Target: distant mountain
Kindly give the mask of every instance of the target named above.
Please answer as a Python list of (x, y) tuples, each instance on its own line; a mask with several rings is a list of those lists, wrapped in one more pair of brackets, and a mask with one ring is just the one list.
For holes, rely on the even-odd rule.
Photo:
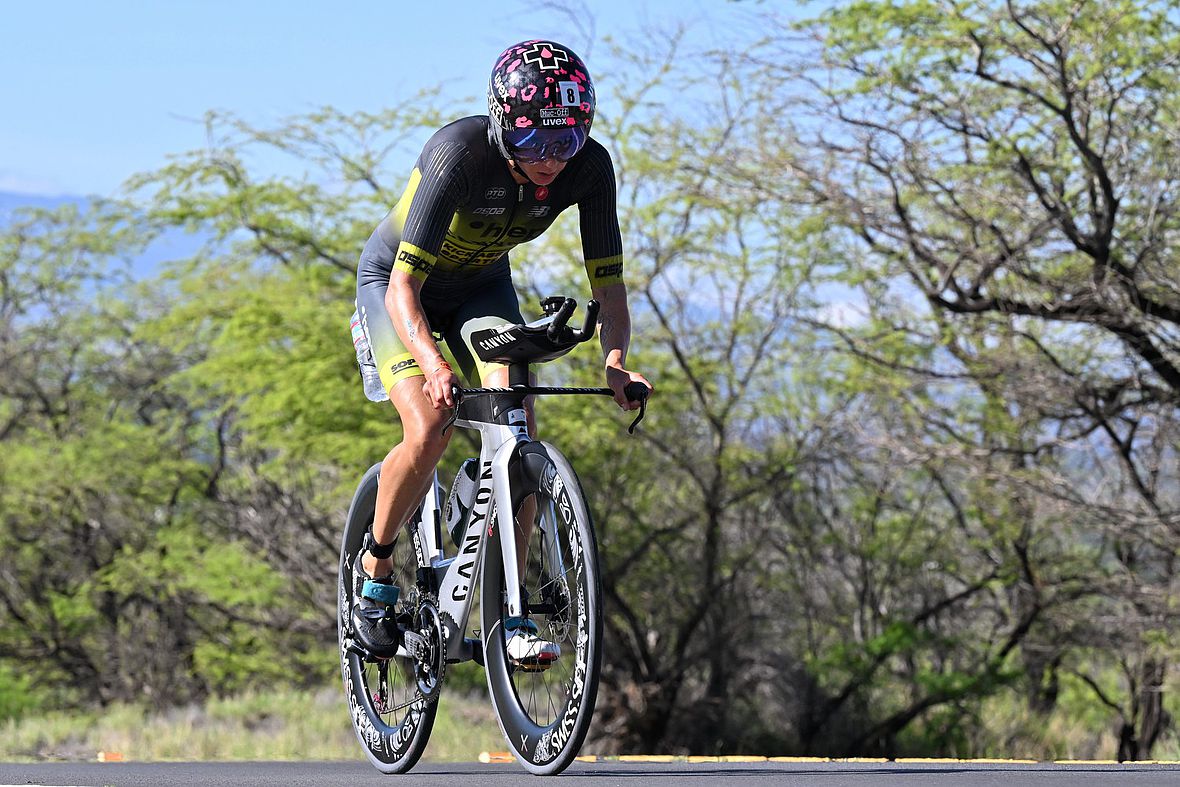
[[(189, 234), (179, 228), (165, 233), (148, 247), (143, 254), (132, 260), (132, 269), (137, 279), (148, 279), (158, 274), (162, 265), (170, 261), (191, 257), (198, 251), (207, 238), (200, 235)], [(75, 195), (48, 196), (0, 191), (0, 230), (10, 221), (14, 212), (21, 208), (53, 208), (72, 203), (84, 208), (89, 198)]]
[(0, 223), (6, 223), (13, 211), (21, 207), (40, 208), (53, 208), (64, 204), (73, 203), (80, 205), (86, 204), (86, 197), (71, 195), (46, 196), (41, 195), (0, 191)]

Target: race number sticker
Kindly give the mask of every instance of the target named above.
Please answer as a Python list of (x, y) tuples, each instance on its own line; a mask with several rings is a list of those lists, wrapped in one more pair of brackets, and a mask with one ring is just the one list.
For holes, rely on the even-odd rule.
[(559, 81), (558, 86), (561, 106), (568, 107), (576, 107), (580, 105), (581, 101), (578, 83), (573, 81)]

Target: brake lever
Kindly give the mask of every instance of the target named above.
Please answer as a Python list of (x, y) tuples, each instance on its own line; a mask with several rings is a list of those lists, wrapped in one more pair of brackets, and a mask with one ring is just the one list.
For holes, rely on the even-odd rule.
[(459, 409), (462, 399), (462, 389), (456, 386), (452, 386), (452, 395), (455, 402), (450, 415), (442, 428), (441, 434), (445, 436), (447, 432), (456, 423), (459, 413)]
[(644, 419), (646, 412), (646, 402), (651, 390), (644, 384), (636, 381), (628, 384), (624, 389), (624, 394), (628, 401), (638, 401), (640, 404), (639, 414), (628, 428), (628, 433), (633, 435), (639, 423)]
[(640, 401), (640, 407), (639, 414), (628, 428), (628, 433), (633, 435), (639, 423), (644, 419), (646, 410), (646, 397)]

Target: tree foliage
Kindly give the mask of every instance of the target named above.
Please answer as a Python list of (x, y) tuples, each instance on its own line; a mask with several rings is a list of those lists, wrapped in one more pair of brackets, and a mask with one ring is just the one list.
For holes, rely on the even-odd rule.
[[(906, 378), (920, 442), (911, 457), (960, 464), (969, 475), (945, 487), (956, 520), (963, 521), (964, 501), (1002, 490), (1009, 502), (998, 512), (1012, 531), (1003, 538), (1020, 572), (1000, 579), (1039, 614), (1023, 633), (1020, 651), (1031, 705), (1052, 710), (1060, 673), (1078, 676), (1117, 716), (1119, 758), (1141, 758), (1171, 723), (1161, 701), (1172, 650), (1160, 633), (1174, 629), (1177, 487), (1174, 481), (1177, 390), (1176, 187), (1177, 42), (1176, 3), (860, 2), (836, 7), (790, 34), (783, 25), (745, 62), (761, 76), (810, 86), (778, 104), (798, 145), (753, 165), (787, 177), (765, 179), (766, 188), (821, 209), (852, 254), (840, 279), (856, 291), (867, 321), (855, 331), (831, 325), (841, 345), (880, 375)], [(1095, 675), (1115, 665), (1123, 679), (1119, 690), (1103, 689)], [(965, 495), (970, 477), (989, 480), (987, 488)], [(936, 353), (915, 360), (912, 346), (938, 348)], [(802, 57), (783, 49), (808, 39)]]
[[(728, 45), (699, 52), (682, 29), (619, 47), (599, 82), (620, 86), (594, 126), (615, 160), (635, 334), (630, 364), (655, 379), (658, 394), (637, 440), (603, 402), (556, 397), (537, 406), (542, 431), (575, 460), (595, 514), (604, 568), (608, 646), (593, 742), (603, 752), (1144, 756), (1175, 737), (1171, 726), (1178, 538), (1176, 207), (1177, 32), (1175, 3), (858, 1), (792, 23), (764, 7), (733, 7)], [(17, 715), (33, 701), (63, 705), (143, 698), (162, 705), (272, 682), (317, 683), (334, 671), (334, 586), (339, 526), (357, 476), (400, 437), (391, 408), (363, 402), (347, 336), (358, 250), (400, 191), (406, 161), (449, 113), (421, 95), (379, 114), (320, 111), (265, 129), (211, 112), (207, 144), (129, 182), (125, 200), (23, 214), (0, 233), (0, 549), (0, 714)], [(541, 294), (588, 296), (573, 216), (512, 256), (526, 315)], [(1000, 701), (1045, 721), (1087, 708), (1090, 738), (1071, 751), (987, 717)], [(194, 233), (200, 247), (146, 281), (132, 281), (125, 261), (176, 232)], [(601, 385), (601, 356), (590, 345), (540, 372), (547, 381)], [(446, 467), (474, 448), (455, 439)]]

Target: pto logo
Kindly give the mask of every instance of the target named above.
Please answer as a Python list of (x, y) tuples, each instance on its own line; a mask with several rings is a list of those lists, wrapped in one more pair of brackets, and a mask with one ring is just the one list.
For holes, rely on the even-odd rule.
[(500, 199), (506, 196), (506, 189), (501, 187), (488, 188), (485, 194), (485, 198), (489, 200)]
[(568, 54), (563, 50), (547, 42), (536, 42), (531, 48), (523, 53), (523, 58), (526, 63), (537, 63), (541, 70), (558, 70), (563, 63), (568, 63), (569, 59)]

